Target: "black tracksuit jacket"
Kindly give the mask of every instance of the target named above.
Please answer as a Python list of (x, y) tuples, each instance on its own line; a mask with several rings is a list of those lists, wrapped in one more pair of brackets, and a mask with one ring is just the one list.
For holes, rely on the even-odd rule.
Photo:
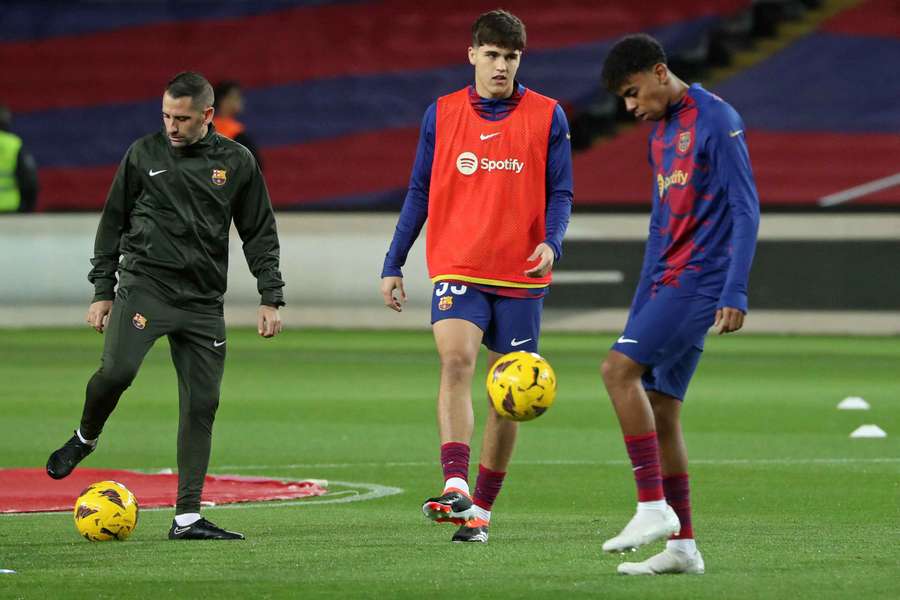
[(168, 303), (190, 310), (221, 311), (227, 284), (229, 230), (232, 219), (243, 242), (243, 250), (251, 272), (256, 277), (262, 305), (283, 306), (283, 283), (279, 267), (279, 244), (274, 215), (266, 186), (255, 160), (245, 147), (221, 135), (210, 124), (207, 135), (188, 147), (172, 148), (164, 131), (146, 136), (132, 144), (120, 164), (107, 198), (95, 239), (93, 266), (88, 278), (95, 286), (94, 301), (113, 299), (117, 270), (120, 285), (147, 289)]

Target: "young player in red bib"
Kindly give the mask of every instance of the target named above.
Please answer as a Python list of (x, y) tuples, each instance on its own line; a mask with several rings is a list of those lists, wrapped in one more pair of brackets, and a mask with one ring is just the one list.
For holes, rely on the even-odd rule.
[(486, 422), (474, 495), (468, 482), (473, 417), (471, 386), (480, 344), (487, 346), (489, 366), (505, 353), (518, 350), (537, 351), (542, 307), (569, 218), (572, 200), (571, 156), (567, 119), (558, 103), (519, 84), (516, 77), (526, 39), (523, 22), (507, 11), (497, 10), (482, 14), (473, 25), (468, 57), (475, 70), (475, 84), (440, 98), (425, 111), (409, 188), (383, 269), (381, 288), (386, 306), (400, 312), (405, 299), (401, 269), (411, 247), (427, 218), (427, 264), (434, 286), (431, 321), (442, 370), (437, 405), (444, 485), (440, 494), (425, 501), (422, 509), (428, 519), (460, 525), (452, 539), (456, 542), (487, 542), (492, 506), (501, 489), (516, 439), (517, 423), (503, 419), (491, 408)]
[(641, 275), (624, 331), (612, 347), (602, 367), (603, 378), (623, 432), (638, 491), (637, 513), (619, 534), (602, 544), (605, 552), (625, 552), (668, 536), (666, 549), (644, 561), (620, 563), (618, 570), (622, 574), (704, 573), (705, 565), (693, 538), (687, 457), (680, 416), (687, 387), (701, 356), (705, 334), (712, 325), (719, 334), (740, 330), (747, 308), (748, 279), (756, 243), (759, 220), (759, 205), (740, 117), (732, 107), (697, 84), (689, 86), (667, 69), (665, 53), (657, 41), (647, 35), (632, 35), (614, 44), (602, 68), (605, 87), (623, 98), (626, 107), (637, 119), (658, 122), (650, 136), (649, 159), (655, 181), (649, 233)]

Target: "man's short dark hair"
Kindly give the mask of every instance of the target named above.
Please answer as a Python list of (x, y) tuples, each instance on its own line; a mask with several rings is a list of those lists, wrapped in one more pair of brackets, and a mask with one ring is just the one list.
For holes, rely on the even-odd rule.
[(482, 45), (492, 45), (513, 50), (524, 51), (526, 44), (526, 32), (524, 23), (517, 17), (509, 12), (501, 9), (497, 9), (483, 14), (477, 18), (472, 27), (472, 46), (476, 48)]
[(616, 93), (629, 78), (634, 74), (652, 70), (655, 65), (660, 63), (666, 64), (667, 60), (664, 50), (657, 40), (646, 34), (632, 34), (619, 39), (610, 50), (604, 62), (602, 73), (602, 79), (607, 90)]
[(214, 94), (212, 86), (205, 77), (198, 73), (194, 72), (181, 72), (168, 82), (165, 91), (173, 98), (190, 97), (192, 100), (192, 106), (202, 111), (214, 104)]

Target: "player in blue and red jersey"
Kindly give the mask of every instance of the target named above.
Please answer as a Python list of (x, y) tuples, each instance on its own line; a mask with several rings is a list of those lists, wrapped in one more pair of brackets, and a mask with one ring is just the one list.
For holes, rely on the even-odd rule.
[(474, 84), (438, 99), (425, 112), (409, 188), (383, 269), (381, 289), (386, 306), (400, 312), (405, 298), (401, 269), (411, 247), (427, 218), (427, 263), (434, 285), (431, 322), (442, 369), (437, 407), (444, 484), (441, 495), (426, 500), (422, 508), (429, 519), (461, 525), (452, 539), (458, 542), (486, 542), (493, 504), (501, 488), (516, 440), (517, 423), (503, 419), (491, 408), (486, 423), (474, 495), (468, 485), (470, 443), (473, 427), (471, 384), (480, 345), (487, 346), (489, 366), (510, 350), (537, 351), (543, 300), (551, 280), (551, 268), (559, 257), (572, 203), (571, 155), (567, 120), (558, 103), (517, 83), (516, 76), (526, 39), (523, 22), (507, 11), (497, 10), (482, 14), (473, 25), (469, 61), (474, 67)]
[(604, 552), (623, 552), (671, 536), (664, 551), (642, 562), (619, 564), (618, 571), (625, 574), (704, 573), (704, 564), (693, 537), (688, 477), (688, 464), (680, 416), (686, 389), (700, 358), (706, 333), (712, 325), (719, 334), (740, 330), (747, 310), (748, 277), (755, 249), (759, 219), (759, 206), (741, 119), (729, 104), (696, 84), (689, 86), (668, 70), (664, 51), (658, 42), (647, 35), (632, 35), (618, 41), (607, 56), (602, 73), (605, 86), (624, 99), (627, 110), (640, 120), (657, 122), (649, 138), (649, 160), (653, 173), (653, 205), (643, 267), (626, 326), (602, 365), (603, 379), (621, 425), (637, 486), (639, 503), (636, 514), (619, 535), (603, 543)]

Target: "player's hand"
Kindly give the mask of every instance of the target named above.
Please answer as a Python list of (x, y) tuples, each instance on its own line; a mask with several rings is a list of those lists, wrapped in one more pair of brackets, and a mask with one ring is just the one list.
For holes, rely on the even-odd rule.
[(273, 337), (282, 331), (282, 321), (278, 307), (266, 305), (260, 305), (258, 309), (258, 334), (267, 339)]
[(102, 334), (107, 324), (112, 305), (112, 301), (108, 300), (93, 302), (89, 307), (86, 317), (87, 324), (94, 328), (97, 332)]
[[(397, 312), (402, 312), (402, 307), (407, 299), (404, 289), (403, 282), (403, 278), (398, 276), (388, 276), (382, 278), (381, 287), (385, 306)], [(395, 295), (395, 289), (398, 294)]]
[(737, 331), (742, 328), (745, 315), (741, 310), (727, 307), (716, 310), (715, 322), (713, 328), (718, 335)]
[(538, 264), (524, 272), (525, 276), (536, 278), (544, 277), (552, 268), (554, 260), (554, 253), (548, 244), (542, 242), (536, 246), (532, 254), (525, 260), (530, 261), (539, 260)]

